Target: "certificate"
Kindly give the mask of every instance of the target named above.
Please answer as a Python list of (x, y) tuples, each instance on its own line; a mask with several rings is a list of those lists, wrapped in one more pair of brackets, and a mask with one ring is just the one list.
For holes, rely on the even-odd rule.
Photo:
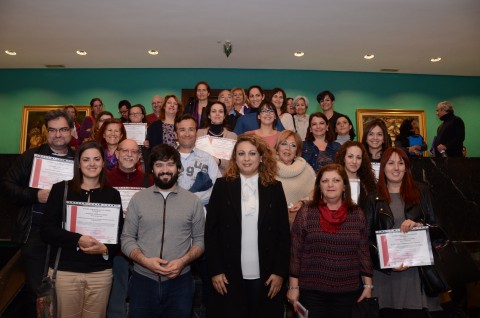
[(380, 170), (380, 163), (378, 162), (372, 162), (371, 165), (377, 182), (379, 180)]
[(79, 233), (83, 235), (90, 235), (100, 242), (106, 244), (117, 244), (118, 240), (119, 212), (120, 208), (120, 204), (113, 204), (91, 203), (66, 201), (66, 215), (65, 230), (72, 232)]
[(232, 152), (234, 147), (236, 143), (236, 140), (205, 135), (206, 136), (198, 137), (197, 139), (195, 147), (204, 151), (217, 158), (227, 160), (231, 159)]
[(356, 204), (358, 203), (358, 199), (360, 194), (360, 179), (349, 179), (350, 186), (351, 190), (351, 195), (352, 201)]
[(145, 188), (139, 187), (113, 187), (118, 190), (120, 194), (122, 203), (123, 214), (124, 218), (127, 212), (127, 208), (130, 201), (134, 194)]
[(377, 244), (381, 268), (393, 268), (401, 266), (420, 266), (433, 265), (434, 261), (432, 251), (429, 234), (428, 227), (416, 227), (406, 233), (403, 233), (398, 229), (380, 231), (376, 231)]
[(309, 312), (298, 300), (296, 303), (296, 310), (298, 317), (299, 318), (308, 318), (308, 314)]
[(138, 145), (143, 145), (146, 137), (147, 124), (145, 123), (125, 123), (123, 124), (126, 130), (126, 134), (127, 134), (126, 138), (135, 140), (136, 141)]
[(73, 160), (66, 159), (43, 155), (35, 154), (33, 160), (32, 169), (30, 174), (29, 187), (40, 189), (51, 189), (52, 185), (61, 181), (73, 179)]

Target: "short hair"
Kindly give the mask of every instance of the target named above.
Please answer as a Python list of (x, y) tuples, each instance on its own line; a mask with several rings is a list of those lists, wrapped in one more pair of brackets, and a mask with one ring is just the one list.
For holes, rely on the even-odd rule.
[(442, 110), (446, 111), (448, 113), (454, 113), (453, 105), (448, 101), (443, 101), (439, 103), (438, 106), (440, 106)]
[(81, 186), (83, 182), (83, 175), (80, 168), (80, 159), (83, 152), (89, 149), (94, 149), (98, 150), (101, 156), (104, 163), (99, 178), (100, 188), (103, 189), (107, 185), (107, 181), (105, 171), (105, 155), (104, 151), (99, 143), (95, 141), (89, 141), (85, 142), (81, 145), (76, 153), (74, 160), (74, 172), (73, 179), (69, 183), (69, 189), (78, 194), (80, 194), (82, 190), (81, 191)]
[(366, 123), (364, 127), (362, 138), (362, 143), (365, 147), (365, 149), (369, 150), (369, 147), (367, 143), (367, 137), (371, 130), (377, 126), (380, 127), (383, 133), (384, 137), (384, 141), (382, 144), (382, 153), (386, 149), (392, 146), (392, 142), (385, 123), (382, 119), (378, 118), (376, 118)]
[(309, 101), (307, 97), (305, 96), (298, 96), (294, 98), (292, 106), (295, 108), (296, 108), (296, 106), (299, 100), (303, 99), (305, 103), (306, 108), (308, 108), (309, 104)]
[(159, 144), (152, 148), (149, 159), (150, 170), (153, 171), (153, 167), (156, 161), (161, 160), (159, 161), (164, 161), (173, 160), (176, 164), (178, 171), (181, 171), (182, 166), (181, 162), (181, 158), (179, 152), (173, 147), (169, 145), (165, 144)]
[(242, 92), (243, 96), (244, 104), (247, 100), (248, 99), (244, 89), (239, 87), (234, 87), (236, 88), (233, 88), (229, 91), (231, 91), (233, 95), (235, 91), (239, 91)]
[(103, 107), (103, 105), (104, 105), (101, 99), (97, 97), (92, 99), (91, 98), (90, 105), (92, 109), (95, 101), (99, 101)]
[(116, 124), (120, 125), (120, 131), (122, 135), (122, 136), (119, 141), (119, 143), (126, 139), (126, 132), (125, 128), (123, 124), (119, 119), (112, 118), (104, 121), (103, 125), (100, 128), (96, 137), (96, 141), (102, 145), (103, 149), (107, 149), (107, 145), (106, 141), (103, 136), (108, 126), (112, 124)]
[(211, 89), (208, 83), (204, 81), (201, 81), (197, 83), (194, 88), (196, 94), (196, 92), (199, 86), (203, 84), (204, 85), (205, 85), (207, 90), (210, 95), (211, 93)]
[(211, 110), (214, 105), (221, 105), (224, 111), (225, 116), (222, 124), (225, 128), (227, 126), (227, 122), (228, 122), (227, 118), (228, 116), (226, 106), (223, 102), (217, 100), (212, 103), (207, 104), (207, 105), (204, 110), (207, 116), (205, 116), (202, 128), (207, 128), (211, 126), (211, 119), (207, 117), (210, 115)]
[(128, 110), (131, 108), (131, 103), (127, 100), (122, 100), (118, 103), (118, 107), (119, 111), (123, 106), (126, 106)]
[(302, 152), (302, 145), (303, 143), (300, 136), (297, 133), (290, 130), (285, 130), (281, 132), (280, 132), (277, 138), (275, 145), (275, 150), (278, 151), (279, 145), (287, 139), (292, 136), (294, 137), (296, 146), (297, 146), (296, 157), (297, 157), (301, 156)]
[(74, 121), (72, 117), (63, 109), (57, 109), (53, 110), (47, 111), (44, 117), (45, 127), (48, 128), (48, 122), (59, 118), (64, 118), (67, 122), (68, 126), (72, 129), (74, 126)]
[(178, 124), (179, 123), (185, 120), (191, 120), (195, 123), (195, 127), (197, 130), (197, 122), (193, 115), (187, 113), (180, 116), (175, 122), (174, 129), (176, 133)]
[[(348, 122), (351, 127), (349, 131), (350, 140), (355, 140), (353, 139), (357, 136), (356, 135), (355, 131), (354, 126), (350, 118), (346, 115), (343, 115), (343, 114), (338, 117), (337, 118), (337, 122), (339, 118), (346, 118)], [(338, 134), (335, 130), (335, 135), (338, 136)], [(335, 124), (334, 131), (336, 128), (336, 121)]]
[(327, 90), (326, 90), (319, 93), (316, 98), (319, 104), (323, 101), (326, 96), (329, 96), (331, 100), (331, 101), (335, 101), (335, 97), (333, 93), (331, 91)]
[(262, 138), (257, 136), (254, 134), (240, 134), (232, 152), (231, 160), (230, 160), (225, 176), (227, 180), (232, 180), (236, 179), (240, 177), (240, 172), (238, 166), (236, 162), (236, 151), (239, 144), (243, 142), (248, 142), (254, 146), (257, 150), (262, 158), (258, 169), (259, 179), (263, 186), (267, 186), (276, 182), (277, 166), (277, 162), (273, 153), (273, 151)]
[(145, 108), (142, 104), (136, 104), (132, 106), (131, 107), (130, 109), (129, 107), (129, 115), (130, 117), (130, 113), (131, 109), (135, 107), (136, 107), (140, 108), (143, 116), (142, 121), (142, 123), (146, 123), (147, 122), (146, 117), (147, 116)]
[(309, 123), (305, 139), (307, 141), (314, 141), (315, 139), (312, 132), (311, 131), (311, 123), (313, 119), (314, 118), (318, 117), (319, 118), (323, 118), (326, 123), (327, 130), (325, 135), (325, 139), (327, 143), (332, 143), (335, 139), (335, 135), (332, 129), (327, 129), (331, 126), (329, 126), (329, 122), (326, 116), (321, 112), (315, 112), (309, 116)]
[(322, 177), (325, 172), (335, 171), (339, 174), (342, 179), (345, 188), (344, 191), (343, 201), (349, 211), (357, 205), (352, 201), (350, 183), (346, 172), (343, 166), (339, 164), (333, 163), (321, 167), (317, 174), (314, 186), (313, 193), (313, 199), (311, 200), (309, 205), (312, 207), (324, 206), (327, 205), (327, 202), (323, 200), (323, 197), (320, 186), (320, 182)]
[(281, 113), (277, 115), (281, 115), (286, 112), (286, 105), (287, 97), (285, 91), (281, 88), (276, 87), (278, 88), (273, 88), (271, 92), (271, 96), (270, 101), (272, 101), (273, 96), (279, 92), (282, 94), (283, 98), (283, 102), (280, 109)]
[(271, 102), (263, 99), (258, 108), (258, 109), (257, 120), (260, 128), (261, 124), (261, 120), (258, 117), (259, 116), (260, 116), (262, 108), (263, 109), (268, 109), (273, 110), (273, 112), (275, 116), (275, 118), (272, 124), (272, 128), (276, 130), (279, 118), (276, 108)]
[(163, 121), (164, 119), (165, 121), (165, 110), (167, 101), (171, 98), (173, 98), (177, 103), (177, 112), (175, 117), (175, 121), (179, 119), (183, 113), (183, 107), (179, 99), (176, 95), (172, 94), (173, 95), (167, 95), (164, 97), (162, 105), (160, 111), (159, 119)]

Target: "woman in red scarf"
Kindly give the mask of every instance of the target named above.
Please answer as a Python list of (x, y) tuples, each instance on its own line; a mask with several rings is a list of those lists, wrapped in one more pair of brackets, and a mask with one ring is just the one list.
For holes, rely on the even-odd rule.
[(362, 210), (352, 202), (348, 177), (343, 167), (338, 164), (331, 164), (321, 167), (315, 181), (313, 200), (300, 209), (292, 226), (291, 235), (292, 240), (288, 299), (296, 308), (298, 300), (309, 312), (309, 317), (336, 318), (350, 318), (353, 304), (371, 296), (373, 286), (372, 277), (373, 270), (369, 252), (366, 221)]

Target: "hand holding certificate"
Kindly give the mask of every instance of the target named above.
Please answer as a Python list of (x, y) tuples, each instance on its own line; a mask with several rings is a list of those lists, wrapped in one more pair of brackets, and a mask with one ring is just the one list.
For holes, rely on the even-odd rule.
[(48, 190), (51, 189), (52, 185), (61, 181), (73, 179), (73, 160), (71, 160), (43, 155), (35, 154), (30, 175), (29, 187)]
[(226, 138), (222, 138), (207, 135), (199, 137), (198, 136), (195, 147), (204, 151), (217, 158), (226, 160), (230, 160), (231, 156), (236, 140)]

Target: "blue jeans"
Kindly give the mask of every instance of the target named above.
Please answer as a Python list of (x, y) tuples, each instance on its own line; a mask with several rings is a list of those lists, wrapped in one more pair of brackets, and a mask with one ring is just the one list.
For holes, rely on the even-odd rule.
[(108, 305), (107, 314), (108, 318), (127, 318), (126, 309), (126, 300), (128, 293), (128, 283), (130, 268), (129, 261), (126, 256), (122, 254), (114, 257), (112, 270), (113, 276), (113, 282)]
[(135, 272), (133, 272), (130, 282), (129, 292), (130, 298), (129, 313), (129, 317), (134, 318), (160, 317), (169, 318), (189, 318), (191, 315), (194, 287), (194, 283), (190, 271), (174, 279), (161, 282), (156, 280), (151, 279)]

